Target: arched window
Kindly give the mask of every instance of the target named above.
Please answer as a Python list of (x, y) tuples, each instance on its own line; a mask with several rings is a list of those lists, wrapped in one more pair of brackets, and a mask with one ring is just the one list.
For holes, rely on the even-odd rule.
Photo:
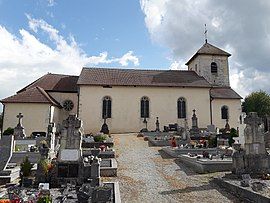
[(141, 118), (149, 118), (149, 99), (146, 97), (142, 97), (141, 102)]
[(103, 98), (103, 104), (102, 113), (102, 117), (103, 119), (107, 118), (111, 118), (111, 107), (112, 105), (111, 98), (107, 96)]
[(222, 119), (228, 119), (229, 117), (228, 111), (228, 107), (226, 106), (222, 106), (221, 111), (221, 115)]
[(211, 65), (211, 73), (217, 73), (218, 71), (217, 64), (214, 62), (212, 62)]
[(178, 117), (179, 118), (186, 118), (186, 100), (182, 97), (178, 99), (177, 103)]

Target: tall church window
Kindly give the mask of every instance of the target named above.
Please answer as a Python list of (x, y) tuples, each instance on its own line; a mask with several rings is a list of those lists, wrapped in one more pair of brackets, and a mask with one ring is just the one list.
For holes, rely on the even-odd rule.
[(212, 62), (211, 65), (211, 73), (212, 73), (216, 74), (218, 71), (217, 64), (214, 62)]
[(141, 102), (141, 118), (149, 118), (149, 99), (146, 97), (142, 97)]
[(222, 119), (228, 119), (229, 117), (228, 112), (229, 114), (228, 109), (228, 107), (226, 106), (222, 106), (221, 111), (221, 115)]
[(105, 118), (111, 118), (111, 109), (112, 105), (111, 98), (107, 96), (103, 98), (103, 105), (102, 112), (102, 116), (103, 120)]
[(182, 97), (178, 99), (177, 103), (178, 117), (179, 118), (186, 118), (186, 100)]

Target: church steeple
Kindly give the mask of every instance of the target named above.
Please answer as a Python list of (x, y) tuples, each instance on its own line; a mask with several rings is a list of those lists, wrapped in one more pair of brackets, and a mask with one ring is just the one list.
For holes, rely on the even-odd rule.
[[(207, 36), (205, 36), (205, 43), (191, 58), (186, 64), (188, 66), (188, 70), (190, 70), (194, 71), (199, 75), (204, 77), (208, 82), (214, 86), (230, 86), (229, 81), (229, 74), (228, 57), (232, 55), (223, 50), (208, 43), (207, 40)], [(207, 31), (205, 28), (205, 33), (206, 35)]]

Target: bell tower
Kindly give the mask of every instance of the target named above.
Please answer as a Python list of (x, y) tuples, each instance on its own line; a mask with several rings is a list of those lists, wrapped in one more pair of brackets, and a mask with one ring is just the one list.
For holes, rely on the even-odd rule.
[(194, 71), (199, 75), (204, 77), (208, 82), (214, 86), (224, 87), (228, 87), (230, 86), (229, 79), (229, 71), (228, 58), (232, 55), (210, 44), (206, 40), (204, 45), (196, 52), (186, 64), (188, 66), (188, 70), (193, 71)]

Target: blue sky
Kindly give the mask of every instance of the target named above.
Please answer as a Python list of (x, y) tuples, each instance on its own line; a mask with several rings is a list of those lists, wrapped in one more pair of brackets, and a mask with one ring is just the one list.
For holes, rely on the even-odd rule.
[(270, 75), (270, 45), (269, 41), (270, 31), (270, 0), (225, 0), (221, 1), (213, 0), (75, 0), (0, 0), (0, 99), (14, 94), (20, 89), (48, 72), (66, 74), (79, 75), (83, 66), (156, 69), (186, 69), (185, 62), (204, 44), (204, 24), (207, 24), (208, 34), (208, 41), (212, 44), (219, 47), (232, 54), (229, 60), (230, 72), (230, 81), (231, 87), (244, 97), (253, 91), (260, 90), (270, 91), (269, 81)]
[[(107, 51), (112, 57), (118, 57), (131, 50), (139, 59), (140, 63), (140, 67), (155, 68), (169, 68), (170, 62), (166, 57), (169, 51), (166, 48), (152, 42), (144, 22), (144, 15), (142, 11), (138, 0), (96, 0), (66, 1), (62, 0), (56, 1), (37, 0), (19, 1), (2, 0), (0, 4), (0, 24), (6, 27), (8, 31), (18, 36), (18, 31), (22, 28), (29, 30), (28, 25), (28, 21), (26, 14), (30, 15), (33, 19), (42, 19), (59, 31), (59, 34), (68, 39), (70, 35), (74, 36), (75, 40), (88, 55), (97, 55), (102, 52)], [(42, 42), (52, 47), (56, 46), (49, 40), (47, 35), (41, 32), (35, 35)], [(115, 63), (110, 64), (106, 64), (106, 66), (120, 66)], [(134, 66), (132, 63), (128, 66)]]

